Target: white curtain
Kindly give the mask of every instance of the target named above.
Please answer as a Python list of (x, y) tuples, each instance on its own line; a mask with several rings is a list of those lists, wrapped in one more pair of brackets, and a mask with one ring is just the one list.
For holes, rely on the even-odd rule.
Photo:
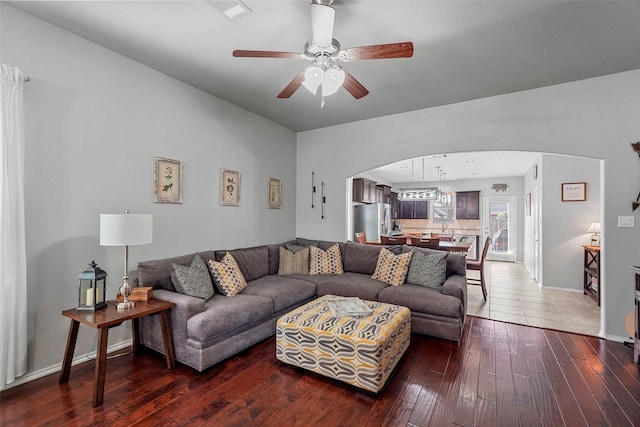
[(0, 260), (0, 391), (26, 372), (27, 366), (27, 296), (24, 197), (24, 143), (23, 96), (24, 74), (18, 69), (2, 64), (0, 70)]

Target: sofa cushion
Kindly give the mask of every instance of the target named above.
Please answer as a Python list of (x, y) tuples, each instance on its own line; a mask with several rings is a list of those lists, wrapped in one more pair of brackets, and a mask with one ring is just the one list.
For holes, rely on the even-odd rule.
[(383, 247), (380, 252), (375, 271), (374, 272), (371, 278), (393, 286), (401, 286), (405, 281), (413, 253), (411, 252), (396, 255)]
[(174, 263), (172, 264), (171, 275), (172, 282), (177, 292), (187, 295), (207, 300), (213, 296), (214, 292), (214, 288), (207, 266), (200, 256), (196, 254), (193, 259), (190, 266), (184, 266)]
[(226, 296), (231, 297), (236, 295), (247, 287), (247, 283), (234, 258), (230, 253), (227, 253), (220, 262), (209, 260), (209, 267), (213, 276), (216, 286), (221, 293)]
[(324, 280), (317, 282), (316, 287), (316, 296), (328, 295), (332, 295), (352, 297), (358, 297), (365, 300), (377, 301), (378, 292), (389, 286), (368, 276), (358, 273), (353, 273), (347, 272), (343, 274), (332, 276), (326, 276)]
[(285, 277), (279, 276), (266, 276), (248, 283), (247, 289), (243, 290), (242, 295), (255, 295), (270, 298), (273, 302), (274, 313), (293, 305), (311, 300), (315, 296), (316, 287), (313, 283), (306, 281), (293, 278), (290, 276)]
[(454, 275), (466, 276), (466, 257), (460, 254), (456, 253), (449, 252), (447, 259), (447, 277)]
[(171, 268), (172, 264), (189, 265), (192, 261), (195, 254), (191, 254), (182, 256), (162, 259), (158, 260), (144, 261), (138, 263), (138, 278), (139, 286), (150, 286), (156, 289), (165, 289), (174, 292), (176, 291), (171, 279)]
[(279, 252), (281, 245), (268, 245), (269, 267), (269, 274), (277, 274), (279, 266)]
[(296, 240), (297, 244), (303, 246), (313, 246), (318, 247), (318, 240), (312, 240), (298, 237)]
[[(382, 247), (381, 246), (361, 244), (352, 242), (347, 242), (345, 245), (343, 262), (345, 271), (360, 273), (371, 275), (374, 273), (377, 265), (378, 257)], [(386, 248), (395, 254), (401, 253), (401, 246), (394, 246)]]
[[(466, 257), (457, 253), (448, 252), (447, 261), (447, 271), (446, 276), (457, 275), (466, 276)], [(402, 245), (402, 252), (418, 251), (422, 251), (425, 253), (438, 253), (443, 251), (433, 249), (413, 247), (408, 245)]]
[(310, 251), (308, 246), (295, 252), (289, 250), (281, 247), (279, 251), (279, 264), (278, 275), (283, 276), (287, 275), (300, 274), (302, 275), (309, 274), (309, 255)]
[(321, 274), (343, 274), (343, 269), (341, 253), (337, 243), (325, 251), (314, 246), (310, 246), (310, 264), (309, 273), (310, 275)]
[(215, 294), (206, 304), (206, 310), (191, 317), (187, 322), (187, 334), (189, 338), (206, 345), (213, 342), (220, 336), (232, 334), (236, 331), (247, 330), (255, 325), (263, 322), (273, 316), (273, 302), (268, 298), (258, 296), (239, 294), (232, 298), (228, 298), (223, 295)]
[(457, 297), (443, 294), (438, 290), (417, 285), (407, 284), (397, 287), (390, 286), (383, 289), (378, 293), (378, 301), (408, 307), (412, 312), (423, 313), (428, 313), (434, 315), (458, 319), (459, 318), (464, 318), (464, 309), (463, 302)]
[(232, 255), (241, 271), (246, 281), (251, 281), (269, 274), (270, 270), (269, 249), (267, 246), (259, 246), (247, 248), (237, 249), (226, 251), (216, 251), (216, 261), (221, 261), (224, 256), (228, 253)]
[(434, 288), (438, 288), (442, 286), (446, 278), (448, 252), (444, 251), (434, 251), (440, 253), (426, 253), (422, 251), (414, 249), (409, 267), (406, 281), (409, 283)]
[(286, 243), (285, 246), (285, 248), (289, 251), (293, 253), (296, 253), (309, 247), (307, 246), (298, 245), (296, 244)]

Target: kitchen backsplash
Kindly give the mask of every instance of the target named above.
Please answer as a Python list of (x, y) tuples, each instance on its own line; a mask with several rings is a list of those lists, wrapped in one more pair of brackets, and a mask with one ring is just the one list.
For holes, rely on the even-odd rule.
[[(430, 219), (394, 219), (393, 221), (399, 222), (402, 228), (403, 233), (409, 234), (418, 233), (442, 233), (442, 223), (435, 223)], [(480, 220), (457, 220), (446, 224), (445, 232), (456, 234), (481, 235), (481, 227)]]

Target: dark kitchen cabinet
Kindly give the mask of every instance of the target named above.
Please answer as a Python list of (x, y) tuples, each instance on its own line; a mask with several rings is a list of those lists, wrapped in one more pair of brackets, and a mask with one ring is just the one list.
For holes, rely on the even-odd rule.
[(462, 192), (456, 192), (456, 219), (480, 219), (480, 191), (466, 191)]
[(390, 203), (390, 199), (391, 187), (386, 185), (377, 185), (376, 188), (376, 195), (377, 195), (376, 199), (378, 203), (384, 203), (388, 204)]
[(376, 182), (365, 178), (353, 178), (353, 184), (352, 191), (353, 195), (352, 199), (354, 202), (367, 203), (374, 203), (377, 201), (376, 196)]
[(391, 208), (392, 218), (400, 218), (399, 215), (399, 208), (398, 193), (394, 192), (390, 192), (389, 201)]
[(399, 219), (428, 219), (428, 201), (398, 201), (398, 207)]

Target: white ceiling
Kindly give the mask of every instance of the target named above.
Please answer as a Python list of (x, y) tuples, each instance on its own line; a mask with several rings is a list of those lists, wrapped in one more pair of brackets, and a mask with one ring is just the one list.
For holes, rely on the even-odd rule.
[(309, 0), (244, 0), (254, 12), (232, 22), (205, 1), (28, 1), (8, 2), (16, 7), (135, 60), (296, 131), (300, 131), (551, 85), (640, 68), (640, 1), (414, 1), (337, 0), (334, 36), (344, 48), (391, 42), (413, 41), (415, 49), (413, 58), (350, 62), (344, 66), (371, 92), (368, 96), (356, 101), (343, 89), (327, 99), (327, 106), (320, 110), (320, 100), (301, 88), (289, 99), (277, 99), (276, 95), (307, 63), (289, 59), (232, 58), (233, 49), (302, 51), (310, 35)]
[[(436, 167), (440, 166), (445, 175), (446, 181), (474, 179), (513, 177), (523, 176), (533, 164), (540, 153), (522, 152), (485, 152), (440, 154), (405, 160), (376, 168), (360, 175), (382, 183), (386, 183), (393, 186), (400, 184), (428, 182), (432, 183), (438, 180), (438, 175)], [(423, 177), (423, 160), (424, 162), (424, 180)]]

